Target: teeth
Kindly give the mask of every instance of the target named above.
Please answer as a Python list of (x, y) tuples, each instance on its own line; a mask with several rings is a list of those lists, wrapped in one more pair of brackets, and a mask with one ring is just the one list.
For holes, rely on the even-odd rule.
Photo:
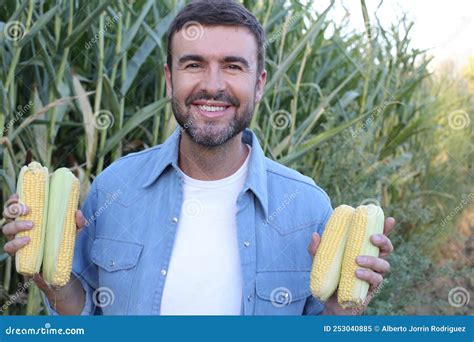
[(210, 112), (223, 111), (227, 108), (226, 107), (210, 106), (205, 105), (201, 105), (197, 107), (201, 110), (202, 110)]

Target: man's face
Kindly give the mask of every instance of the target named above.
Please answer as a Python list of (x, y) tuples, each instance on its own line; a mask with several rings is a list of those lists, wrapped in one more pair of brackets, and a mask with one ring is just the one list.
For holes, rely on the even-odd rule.
[(205, 27), (197, 25), (185, 27), (180, 31), (175, 33), (172, 40), (172, 74), (169, 65), (165, 65), (165, 73), (167, 85), (167, 93), (172, 99), (172, 106), (174, 114), (180, 126), (184, 128), (193, 141), (208, 148), (222, 145), (248, 127), (252, 117), (256, 102), (260, 101), (266, 78), (266, 71), (257, 74), (257, 44), (254, 36), (247, 28), (235, 26), (215, 26)]

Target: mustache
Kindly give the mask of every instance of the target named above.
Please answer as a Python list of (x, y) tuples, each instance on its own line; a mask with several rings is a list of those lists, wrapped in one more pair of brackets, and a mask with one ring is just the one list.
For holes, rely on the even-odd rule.
[(239, 100), (235, 98), (224, 92), (220, 92), (214, 95), (212, 95), (206, 92), (201, 91), (193, 94), (187, 97), (185, 101), (186, 106), (187, 106), (191, 105), (194, 101), (203, 100), (209, 100), (225, 102), (229, 103), (233, 106), (238, 107), (240, 104)]

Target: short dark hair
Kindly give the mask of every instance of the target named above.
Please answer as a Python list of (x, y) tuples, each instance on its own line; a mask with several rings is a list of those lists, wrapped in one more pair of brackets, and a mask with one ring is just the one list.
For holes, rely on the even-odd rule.
[(184, 7), (176, 16), (168, 29), (167, 38), (167, 63), (171, 70), (172, 64), (172, 56), (171, 47), (173, 35), (181, 30), (189, 22), (198, 23), (203, 26), (215, 26), (219, 25), (234, 26), (240, 26), (247, 27), (255, 37), (257, 44), (257, 73), (263, 72), (265, 61), (265, 51), (264, 47), (265, 33), (261, 25), (253, 14), (242, 5), (232, 0), (200, 0), (193, 1)]

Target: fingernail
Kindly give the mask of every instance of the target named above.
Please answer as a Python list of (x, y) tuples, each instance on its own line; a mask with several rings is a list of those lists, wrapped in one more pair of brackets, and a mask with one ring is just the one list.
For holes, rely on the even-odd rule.
[(361, 276), (364, 274), (364, 271), (360, 269), (357, 269), (356, 271), (356, 275)]
[(28, 228), (32, 228), (33, 226), (33, 222), (31, 221), (26, 221), (24, 224), (25, 227)]
[(367, 261), (365, 257), (361, 256), (358, 256), (356, 259), (357, 262), (360, 263), (365, 263)]
[(25, 237), (21, 237), (20, 240), (21, 243), (25, 243), (29, 241), (29, 237), (27, 236), (23, 236)]
[(380, 235), (374, 235), (373, 238), (374, 242), (380, 242), (382, 239)]

